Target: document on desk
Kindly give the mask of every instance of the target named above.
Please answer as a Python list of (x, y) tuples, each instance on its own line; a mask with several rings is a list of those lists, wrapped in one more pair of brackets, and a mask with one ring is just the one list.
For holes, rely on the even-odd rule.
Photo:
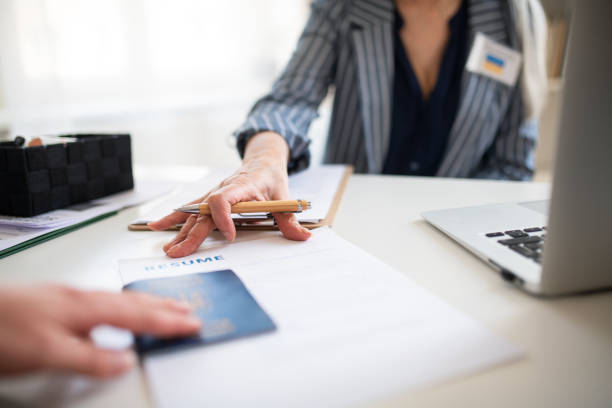
[(154, 400), (159, 407), (191, 407), (212, 406), (237, 407), (250, 406), (283, 407), (344, 406), (367, 402), (376, 398), (442, 381), (515, 359), (521, 355), (521, 351), (489, 331), (476, 321), (450, 306), (379, 260), (337, 236), (331, 229), (325, 227), (314, 231), (312, 238), (305, 242), (286, 241), (276, 233), (258, 233), (261, 238), (226, 244), (213, 245), (189, 257), (178, 259), (161, 258), (120, 262), (120, 274), (125, 282), (151, 277), (170, 276), (216, 269), (221, 265), (230, 265), (256, 300), (268, 313), (277, 326), (276, 332), (259, 337), (145, 357), (143, 364)]

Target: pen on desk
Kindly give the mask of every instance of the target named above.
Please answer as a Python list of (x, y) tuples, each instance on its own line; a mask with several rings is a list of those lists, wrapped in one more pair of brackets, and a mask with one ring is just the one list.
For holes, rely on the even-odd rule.
[[(231, 206), (231, 213), (298, 213), (311, 208), (311, 202), (304, 200), (274, 200), (272, 201), (253, 201), (237, 203)], [(200, 203), (183, 206), (175, 210), (181, 212), (188, 213), (209, 215), (211, 214), (210, 209), (207, 203)]]

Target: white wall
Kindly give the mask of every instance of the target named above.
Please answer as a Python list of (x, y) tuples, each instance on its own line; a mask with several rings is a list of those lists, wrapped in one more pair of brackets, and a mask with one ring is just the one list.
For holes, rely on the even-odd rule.
[[(536, 180), (543, 181), (550, 181), (552, 176), (552, 172), (556, 150), (560, 116), (563, 93), (563, 82), (562, 78), (554, 78), (549, 80), (549, 86), (548, 99), (540, 120), (540, 132), (538, 144), (536, 152)], [(549, 19), (555, 17), (561, 16), (571, 23), (572, 0), (541, 0), (542, 4)]]
[(135, 163), (173, 163), (219, 165), (235, 165), (240, 162), (228, 139), (234, 129), (240, 125), (254, 101), (267, 90), (288, 59), (306, 20), (309, 8), (307, 0), (237, 0), (230, 2), (210, 0), (41, 0), (1, 0), (0, 5), (0, 70), (3, 80), (5, 109), (0, 108), (0, 118), (6, 116), (12, 136), (89, 131), (119, 131), (132, 133)]

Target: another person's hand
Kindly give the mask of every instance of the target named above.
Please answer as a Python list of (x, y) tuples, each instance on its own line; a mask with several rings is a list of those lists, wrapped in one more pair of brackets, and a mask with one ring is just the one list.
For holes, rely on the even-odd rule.
[(162, 337), (188, 335), (197, 332), (201, 327), (200, 320), (191, 315), (189, 306), (176, 301), (137, 293), (112, 293), (92, 291), (83, 291), (56, 285), (45, 285), (28, 287), (0, 287), (0, 375), (12, 375), (44, 370), (54, 370), (75, 372), (97, 377), (110, 377), (127, 371), (135, 364), (136, 359), (132, 350), (110, 350), (97, 347), (90, 338), (89, 333), (95, 326), (106, 324), (140, 333), (154, 334)]
[[(211, 216), (203, 215), (192, 215), (179, 212), (174, 212), (157, 221), (149, 223), (150, 228), (156, 230), (165, 230), (181, 223), (185, 223), (177, 236), (162, 248), (169, 257), (181, 257), (194, 253), (212, 230), (217, 228), (229, 242), (235, 239), (236, 231), (231, 216), (231, 206), (239, 202), (257, 200), (282, 200), (291, 199), (288, 187), (287, 162), (289, 154), (286, 142), (280, 135), (270, 132), (263, 132), (254, 136), (248, 143), (242, 165), (233, 175), (223, 181), (215, 188), (205, 195), (190, 203), (208, 202), (211, 210)], [(285, 237), (292, 240), (306, 240), (312, 234), (300, 225), (293, 214), (273, 214), (280, 230)]]

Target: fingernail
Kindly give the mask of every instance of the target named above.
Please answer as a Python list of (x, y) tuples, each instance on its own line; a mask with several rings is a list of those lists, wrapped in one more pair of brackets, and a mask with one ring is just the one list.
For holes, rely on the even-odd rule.
[(164, 251), (166, 252), (176, 245), (177, 245), (178, 241), (178, 237), (175, 237), (174, 239), (163, 246)]
[(152, 229), (156, 229), (155, 225), (157, 224), (157, 221), (152, 221), (154, 222), (149, 222), (146, 224), (148, 227)]
[(176, 307), (184, 311), (190, 311), (192, 308), (190, 304), (184, 301), (175, 301)]
[(226, 240), (231, 241), (232, 241), (232, 234), (229, 232), (223, 232), (223, 234), (226, 239)]
[(126, 370), (134, 366), (136, 362), (136, 358), (133, 352), (129, 351), (119, 352), (113, 354), (110, 360), (111, 364), (118, 370)]
[(200, 328), (202, 324), (202, 323), (200, 319), (194, 316), (189, 316), (186, 320), (187, 325), (194, 328)]
[(177, 253), (176, 255), (177, 246), (176, 245), (170, 248), (166, 251), (166, 254), (171, 257), (178, 257)]

